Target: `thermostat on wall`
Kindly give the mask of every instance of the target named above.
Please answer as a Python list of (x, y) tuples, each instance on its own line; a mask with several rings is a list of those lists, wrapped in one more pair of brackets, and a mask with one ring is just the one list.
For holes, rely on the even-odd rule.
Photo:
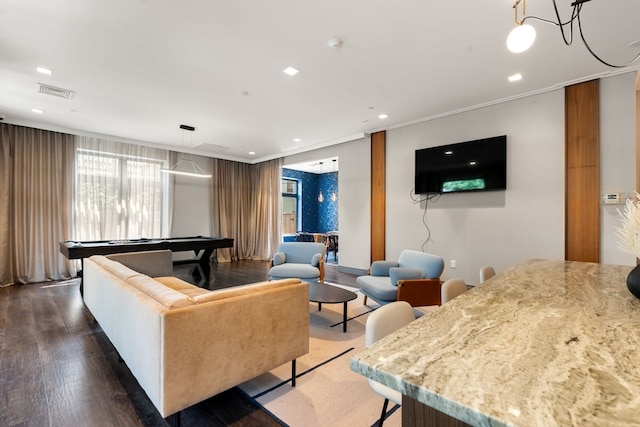
[(621, 193), (604, 193), (603, 198), (604, 204), (621, 204), (622, 198), (622, 197)]

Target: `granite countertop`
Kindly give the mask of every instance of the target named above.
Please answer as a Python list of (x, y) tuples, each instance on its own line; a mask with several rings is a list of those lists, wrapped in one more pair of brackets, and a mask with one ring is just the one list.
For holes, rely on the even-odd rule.
[(541, 260), (533, 260), (513, 267), (381, 340), (351, 359), (352, 370), (386, 385), (422, 403), (475, 426), (640, 426), (640, 301), (626, 289), (626, 276), (632, 267), (587, 263)]

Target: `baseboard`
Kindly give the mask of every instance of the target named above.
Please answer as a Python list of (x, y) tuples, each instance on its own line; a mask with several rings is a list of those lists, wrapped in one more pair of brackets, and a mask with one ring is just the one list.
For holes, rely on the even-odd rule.
[(357, 276), (367, 275), (368, 274), (368, 270), (342, 266), (339, 265), (337, 268), (337, 271), (343, 273), (349, 274)]

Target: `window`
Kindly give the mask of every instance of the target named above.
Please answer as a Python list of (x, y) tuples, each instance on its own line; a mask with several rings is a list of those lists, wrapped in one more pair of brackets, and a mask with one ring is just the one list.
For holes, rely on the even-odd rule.
[(162, 237), (163, 190), (163, 179), (160, 170), (165, 162), (161, 160), (116, 153), (102, 152), (78, 147), (76, 154), (76, 240), (115, 240)]
[(295, 235), (298, 229), (298, 204), (299, 202), (298, 181), (293, 179), (283, 178), (281, 182), (282, 190), (282, 231), (283, 235)]

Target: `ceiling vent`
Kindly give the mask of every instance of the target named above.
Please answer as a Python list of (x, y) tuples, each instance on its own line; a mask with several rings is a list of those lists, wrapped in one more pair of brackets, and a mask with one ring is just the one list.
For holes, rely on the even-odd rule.
[(39, 92), (45, 94), (55, 96), (66, 99), (70, 99), (74, 96), (74, 92), (70, 90), (56, 87), (40, 83), (38, 83), (40, 87)]
[(203, 143), (193, 147), (194, 149), (201, 150), (205, 152), (214, 153), (220, 153), (228, 149), (229, 147), (222, 146), (214, 144), (207, 143)]

